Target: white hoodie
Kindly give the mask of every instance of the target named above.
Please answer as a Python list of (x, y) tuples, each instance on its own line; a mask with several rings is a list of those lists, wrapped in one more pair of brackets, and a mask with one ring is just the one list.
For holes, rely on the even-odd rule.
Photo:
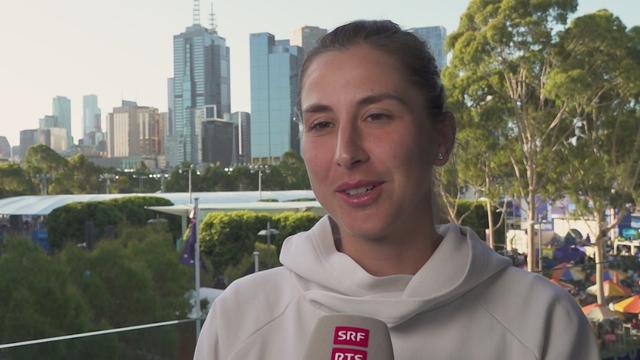
[(445, 237), (434, 254), (415, 275), (372, 276), (346, 255), (337, 251), (334, 244), (328, 217), (324, 216), (310, 231), (291, 236), (285, 241), (280, 258), (283, 267), (257, 273), (234, 282), (215, 302), (205, 322), (197, 345), (194, 360), (301, 359), (315, 322), (323, 315), (331, 313), (344, 313), (368, 316), (383, 320), (389, 327), (396, 359), (599, 359), (592, 330), (577, 304), (566, 291), (539, 276), (511, 267), (510, 260), (493, 252), (469, 229), (452, 225), (440, 225), (437, 231)]

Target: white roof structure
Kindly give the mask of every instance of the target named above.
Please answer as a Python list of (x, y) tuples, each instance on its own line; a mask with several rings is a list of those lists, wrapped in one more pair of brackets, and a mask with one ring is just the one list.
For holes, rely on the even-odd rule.
[[(36, 215), (45, 216), (55, 209), (73, 202), (101, 201), (106, 200), (131, 196), (153, 196), (167, 199), (177, 206), (189, 206), (189, 193), (141, 193), (139, 194), (97, 194), (75, 195), (36, 195), (12, 197), (0, 199), (0, 215)], [(316, 198), (311, 190), (291, 190), (287, 191), (262, 191), (261, 194), (257, 191), (233, 192), (195, 192), (191, 194), (192, 198), (199, 198), (200, 207), (204, 209), (203, 205), (220, 208), (250, 209), (248, 205), (258, 208), (261, 207), (265, 208), (282, 206), (282, 202), (299, 203), (290, 206), (294, 209), (300, 209), (304, 207), (311, 207), (309, 201)], [(264, 199), (274, 199), (278, 202), (259, 202), (260, 197)], [(311, 205), (318, 204), (313, 200)]]
[[(287, 201), (283, 202), (258, 202), (236, 203), (199, 203), (198, 207), (201, 213), (205, 214), (211, 212), (225, 212), (247, 210), (258, 212), (272, 212), (295, 211), (311, 211), (318, 215), (323, 215), (326, 213), (318, 201)], [(192, 207), (188, 205), (175, 205), (171, 206), (152, 206), (146, 208), (148, 209), (177, 216), (188, 216)]]

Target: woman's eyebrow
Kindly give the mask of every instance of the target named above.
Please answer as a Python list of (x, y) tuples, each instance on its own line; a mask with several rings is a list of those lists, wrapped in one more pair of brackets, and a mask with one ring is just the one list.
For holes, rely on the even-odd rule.
[(381, 93), (379, 94), (374, 94), (367, 96), (363, 98), (358, 101), (358, 107), (363, 107), (384, 101), (385, 100), (391, 100), (395, 101), (399, 103), (405, 107), (409, 108), (408, 102), (402, 97), (392, 93)]
[(329, 105), (321, 104), (311, 104), (307, 106), (301, 111), (304, 113), (320, 113), (333, 111)]
[[(408, 102), (402, 97), (392, 93), (382, 93), (376, 94), (369, 95), (361, 99), (357, 103), (357, 107), (360, 108), (381, 102), (385, 100), (390, 100), (395, 101), (408, 108), (409, 106)], [(333, 110), (329, 105), (317, 103), (306, 106), (302, 111), (304, 113), (318, 113), (329, 112)]]

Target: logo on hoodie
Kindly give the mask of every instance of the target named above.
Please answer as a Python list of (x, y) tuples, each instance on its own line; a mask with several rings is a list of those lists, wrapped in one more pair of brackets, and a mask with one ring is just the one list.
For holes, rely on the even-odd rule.
[(367, 352), (362, 350), (351, 349), (343, 348), (334, 348), (332, 351), (331, 360), (367, 360)]

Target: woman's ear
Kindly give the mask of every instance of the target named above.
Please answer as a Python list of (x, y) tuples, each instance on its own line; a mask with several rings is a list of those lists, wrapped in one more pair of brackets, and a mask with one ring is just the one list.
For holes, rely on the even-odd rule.
[(455, 117), (451, 112), (445, 111), (434, 125), (434, 129), (437, 143), (434, 156), (433, 163), (436, 166), (444, 166), (447, 162), (449, 157), (452, 152), (455, 143), (456, 129)]

